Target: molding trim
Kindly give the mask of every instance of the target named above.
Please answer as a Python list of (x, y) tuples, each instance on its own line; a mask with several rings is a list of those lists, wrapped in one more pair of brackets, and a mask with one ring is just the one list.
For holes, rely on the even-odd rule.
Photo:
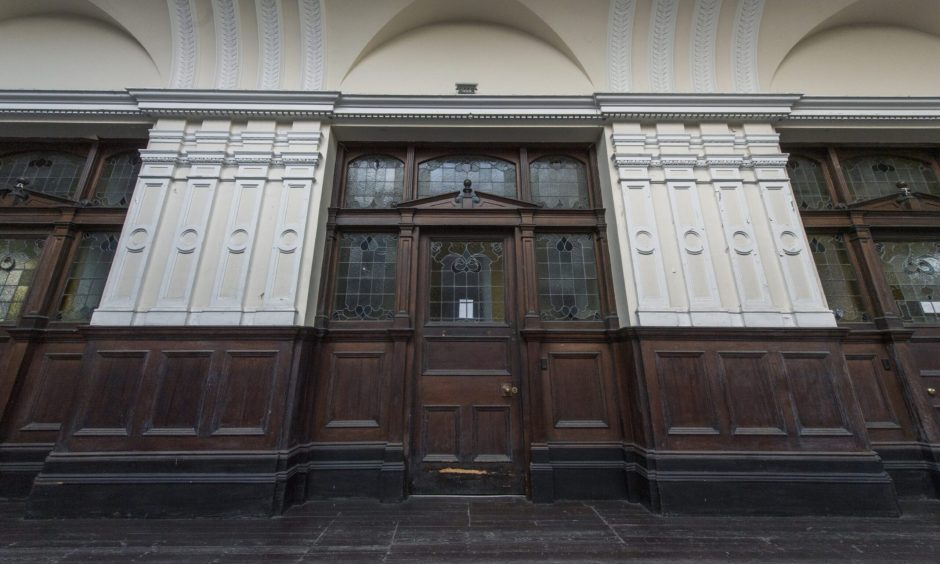
[(194, 23), (193, 13), (194, 11), (193, 0), (168, 0), (172, 32), (173, 49), (172, 76), (170, 86), (174, 88), (192, 88), (195, 84), (195, 74), (197, 54), (197, 33)]
[(692, 35), (690, 43), (690, 60), (692, 87), (693, 92), (714, 92), (717, 88), (716, 62), (717, 34), (722, 0), (696, 0), (694, 9)]
[(802, 126), (842, 122), (853, 125), (940, 124), (940, 97), (900, 98), (815, 97), (796, 94), (654, 94), (600, 93), (589, 96), (427, 96), (345, 95), (337, 92), (166, 89), (133, 89), (124, 91), (82, 91), (0, 90), (0, 120), (60, 121), (68, 116), (90, 121), (149, 122), (158, 117), (194, 118), (219, 116), (312, 118), (337, 121), (367, 119), (371, 120), (522, 121), (574, 121), (599, 124), (615, 121), (716, 121), (747, 120), (784, 125), (797, 122)]
[(281, 77), (283, 34), (283, 20), (280, 0), (257, 0), (256, 5), (260, 51), (259, 58), (260, 69), (258, 82), (260, 90), (275, 90), (280, 87)]
[(611, 90), (625, 92), (632, 89), (632, 48), (636, 0), (611, 0), (608, 22), (608, 47), (607, 51), (608, 67), (608, 86)]
[(656, 92), (670, 92), (674, 90), (675, 80), (675, 73), (674, 69), (676, 28), (679, 5), (678, 0), (653, 0), (649, 33), (649, 78), (650, 90)]
[(733, 90), (737, 92), (760, 92), (757, 62), (757, 54), (760, 24), (764, 6), (764, 0), (738, 0), (732, 35)]
[(290, 91), (264, 91), (176, 90), (141, 90), (127, 91), (144, 114), (159, 117), (234, 116), (253, 117), (316, 117), (320, 118), (330, 115), (339, 96), (339, 93), (317, 93)]
[(238, 74), (240, 58), (239, 37), (239, 30), (240, 20), (237, 0), (212, 0), (212, 4), (215, 23), (217, 57), (216, 62), (216, 78), (215, 87), (221, 89), (233, 89), (238, 87)]
[(321, 90), (324, 84), (325, 68), (325, 38), (323, 33), (322, 18), (323, 11), (322, 0), (300, 0), (300, 9), (302, 25), (303, 57), (303, 66), (302, 89), (307, 90)]

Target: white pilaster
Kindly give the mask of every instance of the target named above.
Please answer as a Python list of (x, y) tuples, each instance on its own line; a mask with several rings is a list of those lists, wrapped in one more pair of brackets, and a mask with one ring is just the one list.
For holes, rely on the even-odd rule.
[(239, 124), (221, 120), (208, 120), (196, 125), (181, 122), (158, 124), (151, 136), (151, 146), (142, 151), (145, 162), (101, 306), (92, 319), (98, 325), (294, 325), (304, 323), (312, 263), (323, 259), (313, 238), (320, 224), (319, 195), (315, 198), (319, 162), (320, 122), (306, 120), (281, 125), (274, 121), (253, 120)]

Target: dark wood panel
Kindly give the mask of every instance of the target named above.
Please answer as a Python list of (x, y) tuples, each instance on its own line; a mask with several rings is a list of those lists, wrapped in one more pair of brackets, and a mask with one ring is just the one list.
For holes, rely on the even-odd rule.
[(846, 359), (852, 381), (862, 414), (869, 429), (899, 429), (898, 420), (887, 394), (882, 378), (880, 362), (874, 353), (867, 354), (847, 354)]
[(655, 351), (656, 364), (666, 428), (669, 435), (719, 435), (717, 415), (709, 384), (704, 351)]
[(472, 415), (472, 443), (470, 455), (473, 462), (512, 462), (512, 419), (509, 405), (471, 405)]
[(422, 427), (424, 462), (458, 462), (460, 455), (460, 431), (461, 427), (460, 414), (460, 407), (453, 405), (425, 405), (423, 408)]
[(605, 428), (609, 426), (602, 370), (601, 352), (553, 352), (548, 355), (548, 377), (551, 394), (552, 420), (555, 428)]
[(145, 432), (150, 435), (197, 435), (210, 375), (210, 370), (213, 350), (173, 350), (163, 352), (157, 377), (156, 390)]
[(133, 409), (136, 404), (137, 393), (150, 352), (146, 350), (99, 350), (94, 353), (90, 373), (86, 375), (91, 381), (79, 428), (74, 435), (105, 436), (112, 435), (123, 436), (131, 433), (130, 427)]
[(227, 350), (225, 354), (216, 403), (213, 430), (215, 435), (263, 435), (266, 431), (274, 382), (278, 372), (278, 350)]
[(806, 436), (827, 436), (852, 435), (846, 427), (846, 419), (842, 403), (833, 382), (833, 375), (829, 351), (818, 352), (782, 352), (792, 402), (800, 434)]
[(775, 397), (770, 371), (772, 368), (768, 351), (718, 351), (719, 374), (727, 400), (732, 435), (786, 435), (782, 415)]
[(382, 393), (382, 377), (384, 373), (385, 351), (365, 351), (361, 352), (332, 352), (331, 367), (328, 377), (330, 381), (327, 404), (327, 427), (336, 428), (376, 428), (380, 426)]
[(46, 431), (59, 432), (62, 423), (71, 412), (81, 372), (82, 353), (47, 353), (43, 355), (40, 376), (30, 402), (30, 409), (21, 431)]
[(425, 375), (444, 374), (452, 375), (465, 373), (495, 375), (510, 375), (510, 339), (501, 337), (497, 338), (475, 337), (470, 338), (427, 336), (425, 340)]

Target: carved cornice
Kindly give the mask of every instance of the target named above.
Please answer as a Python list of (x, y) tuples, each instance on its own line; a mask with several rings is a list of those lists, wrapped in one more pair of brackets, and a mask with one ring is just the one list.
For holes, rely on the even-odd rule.
[(244, 91), (194, 90), (141, 90), (128, 90), (129, 95), (135, 100), (141, 112), (151, 116), (166, 117), (222, 116), (243, 117), (297, 117), (320, 118), (328, 117), (332, 111), (339, 94), (326, 92)]
[(596, 94), (595, 98), (604, 117), (610, 119), (676, 121), (686, 120), (707, 121), (748, 121), (775, 122), (785, 117), (796, 102), (800, 99), (800, 95), (754, 94), (750, 95), (734, 94), (692, 94), (630, 95), (606, 94)]
[(650, 89), (655, 92), (671, 92), (674, 88), (674, 57), (676, 26), (678, 14), (678, 0), (654, 0), (651, 14), (649, 48), (649, 77)]
[(197, 37), (194, 22), (192, 0), (168, 0), (168, 5), (170, 12), (173, 36), (173, 71), (170, 85), (174, 88), (192, 88), (195, 84), (195, 74), (197, 51)]
[(611, 90), (623, 92), (631, 90), (632, 84), (632, 46), (636, 0), (611, 0), (608, 22), (608, 85)]
[[(846, 98), (767, 94), (644, 94), (607, 93), (590, 96), (420, 96), (344, 95), (334, 92), (213, 90), (174, 89), (134, 89), (120, 92), (0, 90), (0, 117), (54, 121), (72, 117), (98, 121), (149, 122), (158, 117), (303, 118), (338, 121), (357, 120), (386, 121), (574, 121), (601, 124), (616, 121), (658, 121), (662, 122), (745, 121), (782, 125), (797, 122), (802, 126), (839, 122), (879, 125), (894, 122), (940, 123), (940, 98)], [(749, 134), (748, 143), (775, 143), (776, 135)]]
[(694, 11), (690, 55), (690, 64), (692, 71), (692, 90), (696, 92), (713, 92), (717, 89), (716, 62), (717, 35), (721, 4), (722, 0), (696, 0)]

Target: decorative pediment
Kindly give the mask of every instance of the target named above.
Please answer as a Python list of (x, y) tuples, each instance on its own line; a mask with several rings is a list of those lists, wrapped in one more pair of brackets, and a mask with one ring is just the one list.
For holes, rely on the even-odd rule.
[(849, 209), (867, 211), (940, 211), (940, 197), (928, 193), (912, 192), (907, 192), (894, 195), (889, 195), (849, 205)]
[(396, 208), (425, 209), (539, 209), (540, 205), (516, 199), (473, 190), (470, 184), (466, 184), (463, 190), (419, 198), (397, 204)]
[(26, 188), (17, 187), (13, 189), (0, 189), (0, 207), (43, 208), (58, 208), (64, 205), (73, 206), (76, 204), (73, 200), (30, 190)]

